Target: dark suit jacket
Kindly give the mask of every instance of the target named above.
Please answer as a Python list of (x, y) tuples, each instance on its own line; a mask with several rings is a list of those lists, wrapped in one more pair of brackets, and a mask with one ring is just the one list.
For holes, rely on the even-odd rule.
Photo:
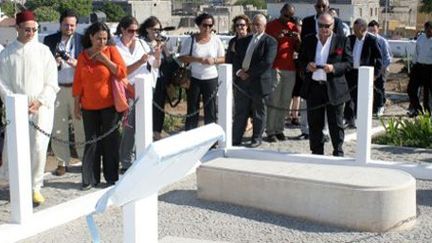
[[(57, 33), (52, 34), (45, 37), (43, 43), (48, 46), (50, 50), (55, 57), (56, 53), (56, 48), (57, 44), (61, 41), (61, 32), (57, 32)], [(73, 37), (74, 38), (74, 42), (73, 45), (75, 49), (73, 55), (74, 58), (76, 59), (82, 50), (83, 48), (81, 43), (82, 35), (77, 33), (75, 33)]]
[[(327, 64), (333, 64), (334, 68), (334, 73), (327, 73), (327, 91), (330, 104), (337, 105), (345, 102), (350, 99), (349, 91), (347, 82), (345, 78), (345, 73), (349, 71), (352, 67), (352, 53), (348, 38), (347, 37), (333, 34), (332, 36)], [(306, 67), (308, 63), (315, 62), (315, 56), (318, 40), (315, 35), (309, 35), (303, 40), (299, 57), (299, 61), (305, 73), (305, 79), (302, 86), (300, 96), (305, 99), (309, 99), (309, 93), (310, 86), (312, 81), (312, 72), (306, 72)]]
[[(316, 27), (315, 16), (317, 15), (314, 15), (306, 17), (303, 20), (302, 30), (301, 34), (301, 38), (302, 40), (308, 35), (316, 34)], [(342, 21), (338, 18), (334, 18), (335, 21), (334, 24), (333, 32), (339, 35), (344, 36), (343, 26)]]
[[(382, 68), (382, 56), (377, 39), (376, 37), (370, 34), (366, 34), (364, 42), (362, 49), (360, 61), (360, 66), (370, 66), (374, 67), (374, 72), (375, 76), (379, 75), (380, 72)], [(348, 38), (350, 39), (351, 49), (354, 50), (354, 48), (356, 37), (355, 35), (350, 35)]]
[(234, 81), (238, 82), (239, 78), (239, 77), (235, 75), (237, 71), (238, 70), (242, 68), (242, 63), (249, 43), (252, 38), (252, 35), (239, 39), (237, 36), (233, 38), (229, 41), (229, 43), (225, 58), (225, 62), (228, 63), (232, 64), (232, 66)]
[[(253, 52), (249, 69), (247, 72), (249, 76), (248, 82), (249, 81), (251, 85), (251, 90), (255, 93), (259, 95), (265, 96), (270, 94), (273, 90), (275, 81), (273, 76), (272, 65), (277, 53), (277, 41), (272, 37), (265, 33), (259, 40)], [(250, 40), (245, 40), (238, 44), (246, 46), (246, 50), (252, 38), (248, 39)], [(243, 38), (242, 40), (247, 38)]]

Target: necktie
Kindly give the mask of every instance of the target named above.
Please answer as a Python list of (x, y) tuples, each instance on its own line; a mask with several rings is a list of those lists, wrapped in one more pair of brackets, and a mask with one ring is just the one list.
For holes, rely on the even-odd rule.
[(242, 68), (246, 71), (249, 69), (253, 52), (254, 52), (254, 50), (258, 41), (257, 37), (258, 36), (254, 35), (248, 47), (244, 58), (242, 64)]

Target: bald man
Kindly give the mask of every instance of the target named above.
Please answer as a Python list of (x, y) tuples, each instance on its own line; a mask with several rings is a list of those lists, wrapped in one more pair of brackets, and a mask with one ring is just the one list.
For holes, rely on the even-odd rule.
[(247, 95), (240, 95), (236, 101), (235, 106), (233, 129), (233, 145), (240, 145), (242, 140), (250, 110), (252, 110), (253, 124), (253, 132), (250, 147), (259, 147), (262, 143), (262, 137), (264, 130), (266, 118), (266, 109), (265, 102), (268, 95), (272, 92), (274, 85), (274, 78), (272, 66), (277, 53), (277, 41), (272, 37), (265, 33), (267, 21), (264, 15), (258, 13), (253, 19), (253, 25), (252, 29), (254, 34), (252, 38), (242, 38), (243, 42), (239, 42), (240, 45), (248, 45), (242, 64), (241, 69), (233, 71), (239, 78), (238, 86), (243, 90), (247, 92)]
[(351, 69), (352, 65), (352, 60), (351, 47), (347, 38), (343, 35), (334, 34), (333, 30), (335, 22), (333, 17), (327, 13), (322, 13), (317, 21), (319, 29), (318, 35), (312, 35), (306, 36), (302, 43), (299, 57), (300, 67), (305, 67), (305, 77), (301, 92), (301, 97), (307, 100), (310, 150), (314, 154), (324, 154), (324, 143), (325, 141), (323, 131), (325, 120), (325, 114), (327, 114), (327, 118), (334, 156), (344, 156), (342, 145), (344, 140), (343, 111), (344, 103), (350, 99), (348, 89), (348, 85), (345, 78), (345, 73)]
[[(319, 17), (322, 13), (328, 12), (329, 8), (330, 5), (328, 0), (317, 0), (314, 6), (316, 13), (315, 15), (308, 16), (303, 19), (303, 23), (301, 35), (301, 39), (303, 40), (305, 36), (312, 34), (312, 35), (317, 34), (319, 29), (318, 26), (318, 21), (317, 21)], [(340, 35), (344, 35), (344, 32), (343, 23), (339, 18), (335, 17), (334, 18), (334, 23), (333, 32)]]

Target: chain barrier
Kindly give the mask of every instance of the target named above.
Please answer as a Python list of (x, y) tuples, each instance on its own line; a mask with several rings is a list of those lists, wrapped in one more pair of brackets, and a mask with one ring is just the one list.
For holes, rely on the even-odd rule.
[(206, 102), (194, 112), (185, 115), (172, 113), (168, 112), (158, 104), (154, 101), (153, 102), (153, 106), (155, 107), (161, 112), (169, 116), (177, 118), (185, 119), (199, 114), (201, 110), (202, 110), (215, 98), (219, 90), (219, 88), (222, 83), (223, 82), (219, 82), (216, 87), (216, 88), (211, 95), (207, 102)]
[[(314, 107), (301, 109), (293, 109), (282, 107), (277, 106), (270, 104), (267, 102), (264, 104), (269, 108), (275, 109), (277, 110), (289, 112), (292, 111), (300, 112), (301, 111), (314, 110), (322, 108), (330, 104), (330, 101), (326, 102), (328, 103), (324, 103)], [(252, 100), (253, 100), (253, 97), (246, 92), (248, 91), (246, 91), (240, 87), (234, 82), (233, 83), (233, 87), (248, 98)], [(350, 94), (350, 92), (357, 88), (357, 85), (351, 88), (345, 93), (343, 94), (339, 97), (338, 98), (345, 96), (346, 94)]]
[(87, 141), (79, 142), (72, 142), (68, 140), (64, 140), (53, 135), (51, 133), (44, 130), (40, 127), (30, 120), (29, 122), (30, 126), (37, 130), (39, 132), (48, 137), (53, 141), (57, 142), (64, 145), (71, 145), (79, 147), (82, 147), (86, 145), (96, 143), (102, 140), (107, 137), (121, 126), (127, 120), (129, 116), (135, 109), (136, 104), (139, 99), (139, 97), (137, 97), (133, 102), (131, 106), (128, 111), (128, 112), (123, 113), (123, 117), (118, 121), (116, 125), (106, 132), (98, 137), (92, 139)]

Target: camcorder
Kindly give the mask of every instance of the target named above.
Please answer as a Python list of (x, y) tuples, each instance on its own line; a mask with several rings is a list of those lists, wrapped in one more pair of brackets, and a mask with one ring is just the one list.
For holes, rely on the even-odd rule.
[(290, 37), (296, 37), (298, 34), (298, 32), (290, 31), (285, 31), (284, 34), (285, 36)]

